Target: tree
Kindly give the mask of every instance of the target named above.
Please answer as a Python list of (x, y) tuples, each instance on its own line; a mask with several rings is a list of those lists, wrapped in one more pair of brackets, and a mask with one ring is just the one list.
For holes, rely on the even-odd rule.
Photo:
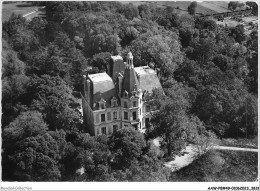
[(33, 31), (36, 36), (38, 37), (39, 41), (42, 45), (46, 45), (47, 44), (46, 27), (48, 23), (46, 20), (41, 17), (34, 17), (30, 22), (28, 26), (29, 29)]
[(187, 109), (189, 105), (187, 98), (187, 93), (183, 87), (179, 84), (173, 81), (170, 86), (166, 92), (167, 97), (157, 92), (154, 94), (152, 103), (160, 110), (152, 115), (151, 124), (152, 124), (151, 128), (147, 130), (147, 139), (153, 138), (160, 137), (162, 138), (161, 146), (163, 150), (166, 150), (167, 156), (170, 157), (174, 154), (176, 154), (185, 147), (185, 141), (182, 137), (187, 127), (188, 118), (186, 114)]
[(183, 48), (187, 47), (190, 43), (193, 38), (194, 33), (195, 35), (195, 30), (191, 27), (186, 27), (184, 28), (180, 28), (179, 31), (180, 40), (182, 44)]
[(27, 86), (30, 78), (26, 75), (25, 76), (25, 71), (26, 67), (25, 63), (18, 59), (17, 54), (16, 52), (12, 50), (8, 43), (4, 40), (3, 39), (2, 60), (2, 109), (3, 113), (2, 120), (2, 125), (3, 127), (7, 125), (16, 118), (19, 114), (20, 110), (23, 110), (25, 102), (23, 98), (27, 91)]
[(4, 142), (5, 144), (10, 143), (10, 147), (14, 142), (22, 140), (28, 137), (40, 135), (38, 134), (44, 134), (48, 129), (48, 125), (44, 122), (42, 114), (36, 111), (25, 111), (27, 112), (22, 112), (18, 117), (5, 128), (3, 134)]
[(213, 146), (219, 142), (215, 134), (211, 131), (206, 130), (206, 129), (203, 124), (199, 119), (198, 117), (191, 116), (190, 119), (187, 131), (187, 141), (193, 145), (194, 146), (194, 150), (197, 154), (196, 157), (199, 157), (207, 152)]
[(93, 67), (97, 67), (98, 68), (100, 72), (104, 72), (105, 71), (109, 73), (110, 72), (110, 68), (111, 54), (108, 52), (103, 52), (101, 53), (95, 54), (90, 62), (90, 63)]
[[(29, 84), (29, 89), (30, 95), (28, 95), (28, 99), (31, 100), (31, 108), (41, 111), (44, 115), (45, 120), (49, 126), (50, 130), (55, 130), (60, 129), (64, 127), (72, 128), (79, 124), (80, 115), (79, 111), (76, 111), (79, 106), (75, 98), (72, 94), (72, 90), (66, 83), (66, 82), (59, 77), (52, 77), (48, 75), (44, 75), (40, 77), (33, 77)], [(63, 114), (66, 114), (67, 118), (63, 118)]]
[(164, 34), (161, 34), (150, 36), (146, 34), (137, 39), (133, 41), (132, 41), (130, 49), (133, 50), (134, 60), (135, 66), (140, 66), (151, 63), (154, 63), (154, 67), (160, 69), (162, 74), (164, 78), (167, 78), (171, 76), (174, 71), (175, 71), (179, 64), (180, 63), (182, 62), (183, 56), (180, 49), (181, 48), (179, 43), (176, 39), (175, 33), (166, 34), (168, 33)]
[(131, 3), (130, 3), (126, 5), (125, 6), (125, 7), (123, 11), (124, 14), (127, 19), (132, 20), (133, 18), (138, 16), (139, 14), (137, 7), (135, 6)]
[(21, 29), (16, 32), (12, 37), (11, 39), (12, 39), (11, 43), (15, 51), (18, 51), (21, 56), (21, 58), (24, 58), (26, 53), (29, 52), (38, 50), (39, 46), (39, 41), (35, 36), (33, 32), (33, 31), (30, 30), (26, 28), (26, 29), (21, 30)]
[(3, 31), (8, 32), (6, 33), (10, 36), (13, 36), (18, 30), (23, 28), (26, 27), (26, 19), (20, 15), (17, 15), (13, 13), (10, 17), (9, 20), (4, 22), (3, 25)]
[(237, 111), (237, 118), (236, 118), (234, 127), (231, 130), (230, 128), (230, 133), (234, 133), (235, 131), (239, 131), (239, 135), (246, 138), (251, 138), (256, 136), (258, 132), (257, 123), (257, 104), (257, 98), (254, 96), (250, 94), (248, 94), (244, 100), (242, 101), (244, 102), (239, 103), (239, 107)]
[(167, 181), (169, 178), (169, 171), (162, 167), (162, 163), (159, 159), (160, 154), (158, 154), (154, 148), (151, 147), (152, 143), (146, 143), (143, 136), (140, 132), (130, 128), (123, 128), (113, 134), (109, 141), (110, 150), (112, 155), (111, 162), (111, 169), (114, 179), (118, 181)]
[(119, 35), (122, 40), (121, 39), (121, 44), (123, 47), (131, 43), (131, 41), (136, 40), (139, 34), (139, 33), (136, 28), (135, 28), (132, 26), (129, 27), (128, 25), (120, 34), (119, 32)]
[(17, 54), (15, 51), (14, 52), (8, 43), (5, 39), (3, 39), (2, 44), (3, 47), (2, 52), (2, 79), (6, 77), (11, 77), (12, 75), (25, 74), (25, 63), (18, 59)]
[(202, 17), (196, 17), (195, 22), (195, 27), (199, 29), (207, 29), (211, 31), (215, 31), (216, 30), (218, 26), (217, 27), (216, 21), (212, 20), (213, 19), (209, 19)]
[(239, 2), (237, 1), (230, 1), (228, 4), (228, 9), (232, 10), (232, 11), (236, 9), (239, 5)]
[[(74, 143), (78, 148), (75, 151), (72, 158), (72, 164), (73, 164), (78, 168), (84, 168), (85, 173), (80, 176), (74, 177), (77, 179), (75, 180), (88, 181), (113, 181), (113, 175), (111, 172), (111, 167), (110, 165), (112, 157), (111, 156), (111, 152), (109, 149), (108, 141), (108, 137), (104, 135), (99, 136), (95, 137), (92, 137), (88, 134), (78, 134), (76, 139)], [(67, 160), (67, 164), (71, 164), (71, 160)]]
[(220, 55), (216, 55), (213, 60), (214, 64), (217, 65), (224, 73), (228, 68), (228, 63), (229, 59), (228, 57), (221, 54)]
[(246, 37), (245, 34), (244, 25), (237, 25), (237, 26), (231, 29), (231, 31), (230, 35), (232, 35), (237, 42), (240, 43), (244, 41)]
[[(193, 59), (197, 61), (199, 65), (204, 65), (213, 58), (216, 53), (216, 46), (215, 39), (210, 37), (208, 37), (204, 38), (194, 39), (191, 43), (191, 45), (190, 46), (194, 49), (187, 49), (187, 57), (191, 59)], [(193, 52), (188, 52), (191, 50)]]
[(151, 13), (152, 15), (150, 7), (146, 4), (141, 4), (136, 8), (138, 8), (139, 14), (142, 18), (147, 18), (147, 19), (151, 18)]
[(103, 24), (98, 24), (93, 28), (89, 31), (88, 30), (85, 36), (84, 40), (84, 44), (85, 50), (84, 49), (85, 54), (87, 57), (91, 57), (96, 54), (98, 53), (105, 52), (109, 52), (112, 54), (117, 54), (118, 52), (121, 48), (120, 43), (119, 45), (120, 40), (117, 34), (115, 34), (112, 27), (107, 23), (101, 23)]
[(2, 139), (3, 137), (3, 178), (7, 180), (9, 179), (13, 180), (15, 179), (11, 179), (15, 176), (13, 173), (16, 168), (15, 166), (14, 168), (15, 162), (14, 164), (11, 160), (10, 162), (10, 156), (14, 154), (17, 150), (16, 149), (16, 144), (21, 141), (29, 137), (45, 134), (48, 129), (47, 125), (44, 121), (42, 116), (41, 113), (34, 111), (26, 111), (28, 112), (23, 112), (12, 122), (6, 127), (3, 130)]
[(13, 165), (13, 169), (10, 170), (13, 174), (13, 180), (26, 181), (56, 181), (60, 180), (61, 175), (59, 170), (58, 161), (61, 157), (59, 149), (62, 147), (50, 134), (46, 133), (42, 135), (38, 135), (34, 137), (29, 137), (21, 141), (17, 141), (14, 145), (14, 151), (9, 155), (9, 159)]
[(119, 167), (123, 169), (125, 169), (131, 166), (131, 164), (135, 162), (141, 155), (143, 150), (146, 145), (143, 136), (140, 132), (133, 130), (135, 129), (124, 128), (123, 129), (116, 132), (112, 135), (109, 145), (111, 150), (114, 154), (114, 158), (113, 161), (114, 165)]
[(188, 7), (188, 13), (191, 15), (195, 15), (196, 11), (197, 3), (198, 2), (195, 1), (191, 2), (191, 3)]
[(246, 4), (251, 10), (252, 8), (252, 13), (255, 15), (259, 14), (258, 13), (258, 4), (256, 2), (248, 1), (247, 0)]

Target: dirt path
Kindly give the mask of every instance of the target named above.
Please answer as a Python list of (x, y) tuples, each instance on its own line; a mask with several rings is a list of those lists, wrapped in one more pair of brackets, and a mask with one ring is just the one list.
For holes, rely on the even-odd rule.
[(258, 152), (258, 149), (249, 148), (245, 148), (235, 147), (221, 146), (216, 145), (211, 149), (222, 150), (226, 150), (241, 151), (245, 151), (254, 152)]
[(41, 17), (45, 15), (45, 6), (43, 7), (41, 7), (34, 10), (30, 12), (23, 15), (23, 17), (27, 19), (28, 20), (30, 20), (35, 17), (39, 17), (40, 16)]
[(172, 172), (176, 171), (190, 164), (194, 161), (198, 154), (197, 149), (194, 145), (188, 145), (185, 150), (181, 151), (182, 153), (186, 153), (181, 156), (179, 156), (175, 157), (175, 159), (171, 161), (165, 163), (164, 166), (165, 166), (171, 169)]

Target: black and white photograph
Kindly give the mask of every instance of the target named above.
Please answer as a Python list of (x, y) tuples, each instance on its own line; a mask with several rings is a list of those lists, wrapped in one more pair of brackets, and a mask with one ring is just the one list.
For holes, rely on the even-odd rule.
[[(130, 185), (144, 185), (137, 189), (159, 190), (259, 190), (258, 157), (258, 1), (4, 1), (1, 5), (2, 14), (1, 127), (1, 190), (24, 190), (45, 189), (39, 183), (70, 183), (75, 187), (63, 186), (60, 190), (72, 189), (84, 190), (93, 189), (90, 185), (98, 185), (94, 189), (127, 190), (136, 189)], [(82, 182), (85, 186), (77, 187)]]

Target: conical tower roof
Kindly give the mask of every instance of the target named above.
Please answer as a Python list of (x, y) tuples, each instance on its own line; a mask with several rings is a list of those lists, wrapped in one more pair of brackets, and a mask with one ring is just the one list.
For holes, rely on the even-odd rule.
[(128, 67), (125, 70), (125, 71), (123, 79), (122, 90), (122, 94), (125, 91), (127, 91), (130, 98), (132, 96), (132, 92), (135, 90), (137, 91), (139, 88), (139, 84), (134, 68)]

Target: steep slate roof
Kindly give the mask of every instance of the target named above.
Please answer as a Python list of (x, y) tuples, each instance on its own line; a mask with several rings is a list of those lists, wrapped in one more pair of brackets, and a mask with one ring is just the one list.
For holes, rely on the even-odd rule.
[(116, 94), (115, 86), (112, 80), (108, 74), (104, 72), (105, 73), (102, 73), (92, 74), (88, 76), (91, 81), (93, 84), (93, 104), (94, 104), (93, 108), (94, 110), (98, 109), (98, 105), (96, 104), (102, 97), (106, 102), (106, 106), (109, 107), (110, 107), (110, 100), (111, 100), (113, 96), (117, 97)]
[(122, 90), (122, 94), (125, 90), (129, 93), (128, 94), (130, 98), (132, 96), (131, 92), (137, 88), (138, 90), (139, 88), (139, 83), (134, 69), (130, 67), (127, 67), (125, 70), (124, 77), (123, 76)]
[(162, 90), (161, 84), (157, 75), (155, 71), (149, 67), (147, 66), (140, 66), (142, 67), (138, 67), (134, 68), (135, 71), (137, 75), (137, 77), (139, 81), (140, 87), (143, 91), (145, 90), (149, 92), (150, 93), (152, 93), (152, 91), (154, 88), (158, 88)]

